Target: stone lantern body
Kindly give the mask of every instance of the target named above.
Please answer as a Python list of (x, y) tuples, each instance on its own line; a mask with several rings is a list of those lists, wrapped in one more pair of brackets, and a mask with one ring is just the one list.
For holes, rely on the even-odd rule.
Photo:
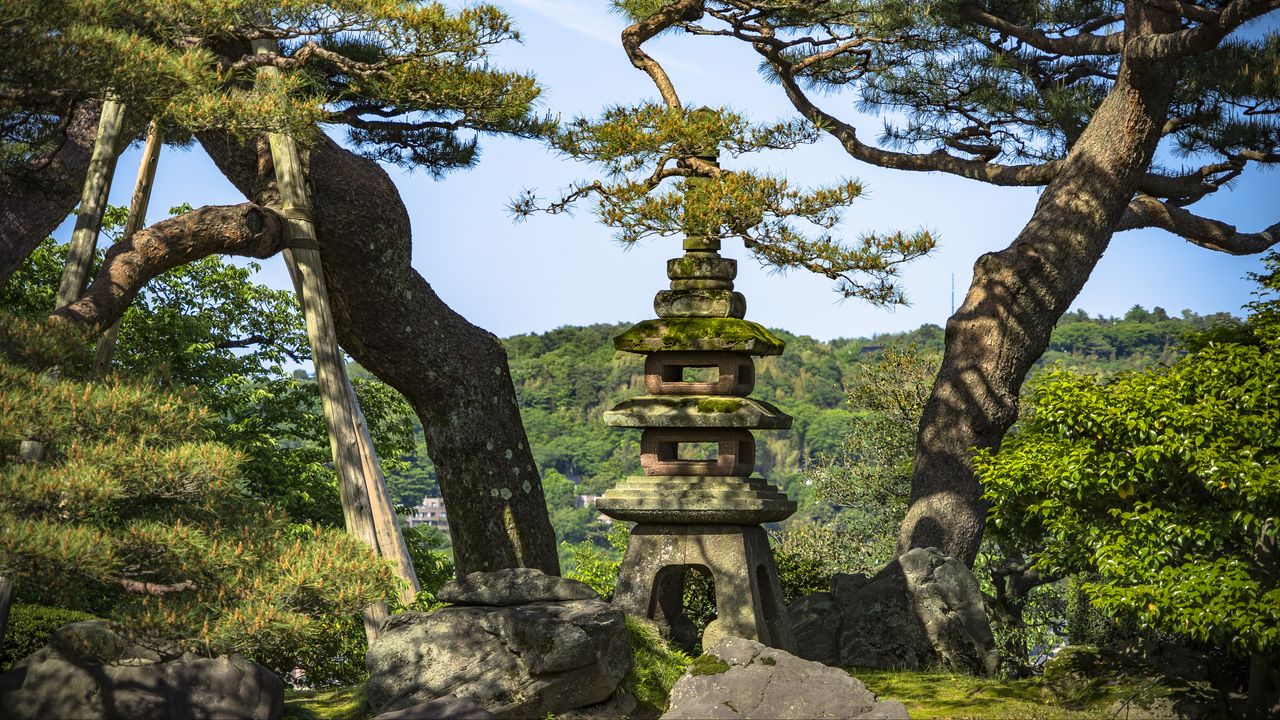
[[(642, 429), (641, 462), (645, 475), (626, 479), (597, 500), (597, 509), (614, 519), (636, 522), (624, 557), (613, 602), (627, 613), (651, 618), (674, 640), (689, 647), (695, 638), (682, 606), (683, 585), (688, 572), (701, 569), (713, 578), (717, 619), (707, 627), (702, 637), (704, 648), (723, 635), (740, 636), (789, 651), (792, 641), (775, 565), (762, 523), (780, 521), (794, 513), (797, 505), (764, 478), (754, 476), (755, 441), (752, 429), (789, 429), (792, 418), (770, 404), (749, 397), (755, 382), (754, 356), (780, 355), (785, 343), (760, 325), (744, 320), (746, 299), (733, 289), (737, 261), (719, 256), (719, 239), (690, 237), (684, 240), (685, 255), (668, 261), (670, 289), (659, 292), (653, 302), (658, 319), (641, 322), (613, 339), (616, 349), (645, 355), (645, 395), (626, 400), (603, 415), (607, 425)], [(713, 457), (687, 458), (681, 445), (715, 449)], [(687, 377), (690, 368), (714, 368), (713, 378)]]

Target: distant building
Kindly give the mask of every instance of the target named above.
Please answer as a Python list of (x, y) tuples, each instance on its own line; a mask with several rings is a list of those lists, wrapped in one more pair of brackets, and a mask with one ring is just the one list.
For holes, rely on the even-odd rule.
[(424, 497), (421, 503), (414, 508), (414, 512), (405, 520), (410, 527), (424, 524), (429, 525), (447, 534), (449, 529), (447, 514), (443, 498), (437, 497)]
[[(603, 495), (593, 494), (586, 494), (575, 496), (575, 507), (579, 508), (586, 507), (594, 509), (596, 500), (600, 499)], [(609, 525), (613, 523), (613, 519), (603, 514), (598, 514), (598, 521), (604, 524)]]

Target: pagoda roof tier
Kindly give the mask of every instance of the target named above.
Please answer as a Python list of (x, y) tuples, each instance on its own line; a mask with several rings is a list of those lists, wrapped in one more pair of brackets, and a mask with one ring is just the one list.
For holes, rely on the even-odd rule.
[(713, 317), (675, 317), (642, 321), (614, 338), (614, 346), (617, 350), (642, 354), (666, 351), (728, 351), (760, 356), (781, 354), (785, 345), (784, 341), (759, 324), (737, 318)]
[(753, 524), (779, 521), (794, 514), (797, 504), (761, 477), (728, 478), (690, 476), (638, 476), (628, 478), (596, 501), (596, 509), (615, 519), (637, 522), (661, 523), (720, 524)]
[(745, 397), (709, 395), (645, 395), (625, 400), (604, 414), (603, 419), (606, 424), (616, 427), (641, 428), (727, 428), (752, 429), (786, 429), (791, 427), (792, 418), (770, 403)]

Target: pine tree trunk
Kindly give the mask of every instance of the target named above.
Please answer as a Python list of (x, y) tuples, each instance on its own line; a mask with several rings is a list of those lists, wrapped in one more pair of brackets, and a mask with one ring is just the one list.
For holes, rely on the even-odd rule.
[[(473, 325), (448, 307), (410, 264), (411, 247), (408, 214), (392, 179), (374, 161), (358, 156), (321, 135), (309, 151), (309, 168), (315, 223), (340, 342), (361, 365), (405, 396), (423, 423), (428, 451), (437, 469), (442, 494), (447, 506), (458, 574), (512, 567), (531, 567), (559, 575), (558, 555), (535, 463), (525, 435), (503, 347), (494, 335)], [(226, 136), (206, 134), (199, 139), (225, 175), (250, 199), (270, 205), (275, 193), (261, 169), (258, 153)]]
[[(947, 321), (943, 362), (920, 423), (915, 456), (910, 505), (899, 535), (898, 552), (915, 547), (936, 547), (972, 566), (982, 538), (987, 507), (970, 461), (975, 448), (996, 448), (1017, 417), (1018, 395), (1025, 375), (1047, 347), (1052, 328), (1078, 294), (1104, 252), (1122, 214), (1153, 157), (1179, 70), (1174, 62), (1135, 61), (1124, 58), (1116, 82), (1070, 152), (1059, 175), (1045, 189), (1030, 220), (1010, 247), (977, 259), (973, 281), (961, 308)], [(1176, 19), (1143, 3), (1128, 3), (1126, 20), (1127, 36), (1176, 29)]]
[[(121, 239), (126, 239), (144, 226), (152, 187), (163, 141), (158, 121), (152, 120), (148, 127), (147, 136), (130, 205), (128, 218)], [(95, 376), (102, 377), (109, 373), (120, 324), (120, 320), (110, 326), (98, 340), (94, 365)]]
[[(411, 603), (419, 587), (399, 526), (386, 494), (384, 478), (343, 361), (336, 333), (306, 190), (305, 172), (293, 139), (282, 133), (269, 133), (272, 164), (284, 215), (288, 221), (292, 248), (285, 251), (286, 262), (295, 281), (308, 332), (322, 406), (339, 481), (346, 530), (365, 541), (378, 554), (392, 561), (407, 585), (401, 599), (406, 604)], [(372, 644), (389, 613), (384, 603), (365, 610), (366, 637)], [(275, 82), (280, 71), (271, 65), (258, 68), (259, 81)], [(268, 52), (279, 49), (276, 41), (254, 40), (255, 52)]]
[(53, 152), (35, 158), (17, 167), (3, 167), (0, 172), (0, 284), (4, 284), (31, 254), (66, 218), (74, 208), (82, 190), (100, 115), (100, 102), (83, 102), (72, 108)]
[(84, 182), (79, 211), (57, 297), (56, 308), (72, 303), (86, 287), (115, 169), (118, 153), (124, 133), (125, 106), (109, 95), (103, 103), (93, 150)]

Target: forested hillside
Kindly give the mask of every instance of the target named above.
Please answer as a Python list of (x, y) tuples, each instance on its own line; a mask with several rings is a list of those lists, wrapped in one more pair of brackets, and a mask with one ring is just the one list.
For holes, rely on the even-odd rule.
[[(579, 541), (599, 530), (590, 526), (594, 512), (571, 508), (574, 494), (600, 494), (625, 476), (639, 473), (639, 432), (610, 428), (601, 421), (603, 412), (627, 397), (643, 393), (642, 356), (614, 351), (611, 339), (629, 325), (600, 325), (564, 327), (540, 334), (518, 335), (504, 340), (528, 436), (544, 479), (553, 520), (562, 539)], [(788, 343), (782, 356), (757, 358), (757, 387), (752, 396), (772, 402), (795, 418), (791, 430), (758, 432), (757, 471), (802, 502), (800, 517), (820, 512), (805, 481), (804, 470), (823, 457), (839, 454), (856, 414), (866, 410), (849, 405), (845, 392), (854, 373), (887, 346), (914, 346), (921, 351), (942, 351), (943, 329), (928, 323), (912, 331), (825, 342), (772, 329)], [(1081, 310), (1068, 314), (1058, 326), (1040, 367), (1059, 366), (1105, 374), (1173, 361), (1181, 352), (1179, 341), (1188, 332), (1240, 321), (1226, 313), (1203, 316), (1185, 310), (1175, 318), (1159, 307), (1149, 311), (1137, 305), (1121, 318), (1091, 317)], [(393, 501), (409, 506), (435, 491), (431, 466), (420, 443), (417, 454), (405, 458), (410, 467), (389, 477)]]

